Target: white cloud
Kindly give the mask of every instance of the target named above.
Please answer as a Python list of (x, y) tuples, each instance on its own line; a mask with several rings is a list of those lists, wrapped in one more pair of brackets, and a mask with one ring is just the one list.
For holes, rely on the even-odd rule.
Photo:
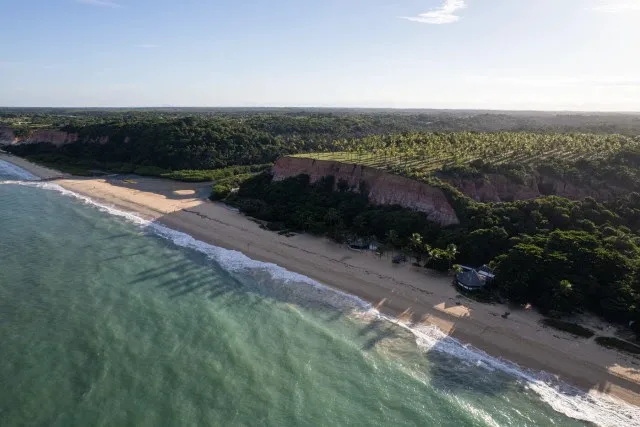
[(418, 15), (414, 17), (402, 17), (410, 21), (429, 24), (448, 24), (456, 22), (460, 20), (460, 16), (455, 13), (467, 7), (464, 0), (445, 0), (443, 4), (440, 7)]
[(75, 0), (79, 3), (103, 7), (120, 8), (124, 7), (120, 4), (109, 0)]
[(610, 13), (619, 13), (631, 11), (640, 11), (640, 0), (635, 1), (619, 2), (614, 3), (608, 2), (604, 4), (597, 6), (592, 7), (591, 10), (599, 12)]

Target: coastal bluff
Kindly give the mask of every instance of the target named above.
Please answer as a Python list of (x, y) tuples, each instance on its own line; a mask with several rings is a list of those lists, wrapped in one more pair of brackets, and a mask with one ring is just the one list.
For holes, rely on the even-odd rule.
[(443, 226), (451, 225), (460, 223), (455, 211), (442, 190), (424, 183), (388, 173), (371, 167), (347, 163), (294, 157), (283, 157), (277, 160), (272, 170), (274, 180), (277, 181), (304, 174), (309, 175), (311, 182), (315, 182), (324, 177), (331, 176), (335, 177), (336, 184), (341, 181), (346, 182), (351, 188), (358, 189), (361, 183), (365, 183), (369, 191), (369, 199), (372, 203), (380, 205), (397, 205), (425, 213), (428, 219)]
[[(7, 145), (20, 145), (44, 143), (51, 144), (58, 148), (62, 146), (79, 142), (105, 144), (109, 142), (109, 137), (105, 136), (83, 137), (77, 133), (66, 132), (61, 130), (47, 129), (36, 129), (31, 131), (26, 135), (22, 135), (16, 134), (16, 131), (11, 128), (5, 127), (0, 127), (0, 146)], [(129, 138), (125, 138), (125, 142), (129, 142)]]
[(6, 127), (0, 127), (0, 145), (30, 144), (39, 143), (49, 143), (58, 147), (64, 145), (76, 142), (79, 140), (79, 135), (75, 133), (70, 133), (58, 130), (43, 129), (33, 130), (27, 135), (17, 135), (13, 129)]

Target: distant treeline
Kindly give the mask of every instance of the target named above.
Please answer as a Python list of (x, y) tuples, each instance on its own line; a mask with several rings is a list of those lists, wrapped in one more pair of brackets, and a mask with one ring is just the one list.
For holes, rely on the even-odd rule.
[[(498, 114), (459, 112), (378, 112), (340, 111), (331, 113), (284, 110), (277, 112), (226, 110), (216, 113), (201, 111), (166, 109), (154, 111), (140, 110), (73, 110), (0, 110), (0, 126), (7, 126), (23, 137), (39, 129), (55, 129), (80, 135), (80, 141), (57, 148), (49, 144), (20, 145), (8, 148), (17, 155), (37, 156), (40, 161), (98, 169), (159, 168), (166, 171), (222, 168), (227, 166), (271, 163), (283, 155), (312, 152), (333, 152), (359, 146), (365, 151), (380, 143), (393, 145), (401, 150), (422, 145), (427, 146), (435, 139), (424, 132), (481, 131), (509, 130), (519, 132), (474, 135), (474, 132), (460, 132), (466, 146), (458, 148), (450, 144), (446, 149), (453, 161), (466, 158), (455, 153), (483, 155), (482, 151), (468, 149), (470, 143), (485, 146), (495, 141), (515, 138), (521, 131), (534, 130), (546, 133), (572, 131), (604, 133), (614, 131), (624, 134), (640, 134), (640, 116), (624, 115), (566, 115), (509, 113)], [(586, 146), (589, 138), (577, 136)], [(534, 143), (530, 149), (534, 156), (537, 148)], [(446, 135), (438, 140), (450, 140)]]
[(69, 119), (68, 123), (57, 127), (62, 131), (78, 134), (80, 138), (78, 142), (58, 147), (46, 143), (12, 146), (7, 149), (18, 155), (46, 158), (63, 163), (84, 162), (95, 162), (97, 167), (112, 164), (128, 164), (157, 167), (167, 170), (196, 169), (213, 169), (236, 165), (264, 164), (272, 162), (280, 156), (292, 153), (333, 150), (335, 140), (343, 138), (355, 138), (377, 133), (402, 131), (405, 127), (393, 121), (355, 116), (308, 115), (296, 116), (253, 115), (236, 117), (226, 116), (165, 118), (161, 115), (134, 114), (114, 120), (93, 116)]
[(83, 125), (96, 123), (161, 119), (174, 119), (188, 117), (242, 119), (260, 117), (268, 121), (285, 120), (289, 118), (303, 119), (307, 117), (324, 118), (329, 120), (366, 122), (375, 123), (386, 131), (396, 130), (417, 131), (422, 130), (447, 132), (468, 131), (493, 132), (498, 131), (618, 133), (631, 136), (640, 134), (640, 114), (626, 113), (535, 112), (519, 111), (404, 109), (355, 109), (333, 108), (141, 108), (134, 109), (118, 108), (101, 109), (97, 108), (0, 108), (0, 123), (26, 120), (34, 124), (56, 128), (72, 123)]

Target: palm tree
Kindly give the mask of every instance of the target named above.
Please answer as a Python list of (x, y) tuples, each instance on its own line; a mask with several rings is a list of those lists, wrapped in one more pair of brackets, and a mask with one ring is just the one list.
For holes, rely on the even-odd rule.
[(427, 267), (427, 266), (433, 257), (432, 255), (434, 250), (429, 244), (425, 243), (423, 247), (424, 254), (426, 255), (426, 258), (424, 266)]
[(391, 229), (387, 234), (387, 241), (392, 244), (391, 245), (395, 247), (399, 247), (401, 244), (399, 236), (397, 232), (398, 231)]
[(449, 269), (451, 269), (452, 264), (456, 257), (458, 252), (457, 246), (452, 243), (448, 245), (447, 246), (445, 250), (445, 257), (449, 262)]
[(409, 241), (409, 246), (417, 262), (419, 263), (424, 250), (423, 237), (418, 233), (413, 233)]

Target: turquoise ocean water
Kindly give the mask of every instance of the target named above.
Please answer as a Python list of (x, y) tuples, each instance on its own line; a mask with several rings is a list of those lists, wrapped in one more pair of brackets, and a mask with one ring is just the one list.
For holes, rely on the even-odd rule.
[(378, 315), (368, 304), (280, 268), (250, 260), (242, 254), (203, 244), (188, 236), (95, 203), (50, 184), (37, 182), (27, 173), (0, 160), (0, 426), (413, 426), (525, 426), (640, 425), (637, 409), (605, 397), (592, 398), (565, 385), (544, 381), (545, 375), (530, 373), (470, 349), (430, 328), (411, 329)]

